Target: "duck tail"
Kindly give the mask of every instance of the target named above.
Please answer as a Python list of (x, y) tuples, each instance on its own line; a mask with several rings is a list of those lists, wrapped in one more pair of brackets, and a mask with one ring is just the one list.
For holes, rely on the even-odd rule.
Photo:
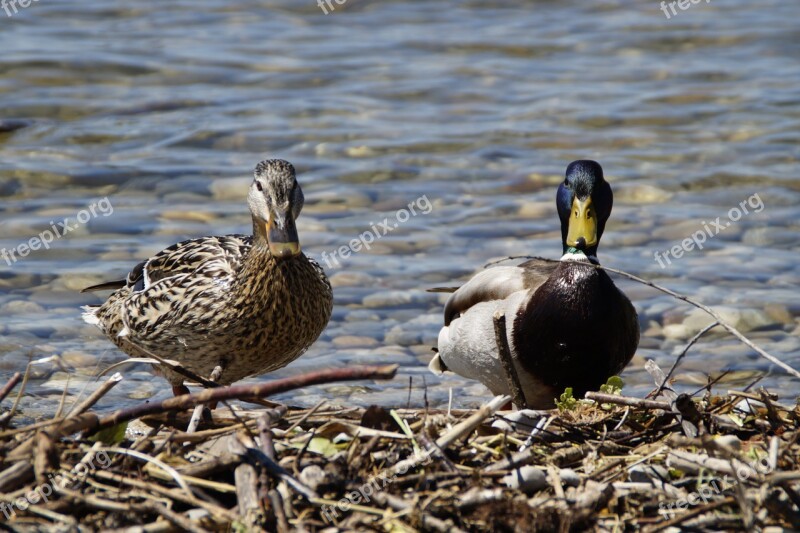
[(85, 311), (81, 314), (83, 319), (87, 324), (95, 325), (99, 327), (101, 326), (100, 320), (97, 314), (97, 310), (101, 307), (99, 306), (86, 305), (81, 308)]

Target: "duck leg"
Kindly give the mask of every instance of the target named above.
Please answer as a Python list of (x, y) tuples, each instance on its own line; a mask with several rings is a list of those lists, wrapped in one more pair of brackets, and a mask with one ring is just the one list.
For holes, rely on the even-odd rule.
[[(210, 411), (216, 409), (218, 402), (214, 401), (207, 404), (200, 404), (195, 407), (186, 433), (193, 433), (199, 425), (201, 419), (207, 422), (214, 422)], [(209, 378), (210, 381), (217, 381), (222, 373), (222, 366), (218, 365), (213, 370)]]

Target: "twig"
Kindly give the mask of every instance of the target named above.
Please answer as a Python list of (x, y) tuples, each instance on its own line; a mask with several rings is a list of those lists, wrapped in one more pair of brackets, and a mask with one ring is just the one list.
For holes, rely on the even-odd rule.
[(168, 474), (185, 492), (190, 498), (193, 494), (190, 488), (181, 475), (174, 468), (155, 458), (140, 452), (128, 449), (115, 447), (104, 447), (100, 451), (120, 454), (125, 455), (153, 464)]
[[(311, 500), (318, 497), (317, 493), (295, 478), (281, 466), (270, 458), (258, 448), (247, 433), (241, 431), (237, 433), (237, 440), (232, 442), (233, 448), (231, 451), (240, 453), (251, 461), (264, 466), (270, 474), (285, 482), (299, 494), (303, 495), (306, 499)], [(233, 444), (234, 442), (238, 442), (241, 447), (237, 450)]]
[(659, 387), (658, 388), (654, 396), (655, 398), (659, 395), (666, 385), (684, 356), (687, 354), (689, 349), (706, 333), (718, 325), (720, 325), (718, 321), (715, 321), (705, 327), (689, 340), (687, 344), (678, 356)]
[(106, 394), (119, 383), (123, 380), (123, 376), (119, 373), (115, 373), (85, 400), (75, 407), (70, 410), (70, 415), (76, 415), (85, 412), (93, 406)]
[(147, 491), (152, 491), (179, 502), (196, 507), (202, 507), (211, 514), (218, 517), (223, 520), (233, 521), (237, 518), (235, 514), (228, 510), (215, 504), (203, 501), (197, 498), (193, 495), (187, 495), (184, 491), (177, 489), (166, 488), (154, 483), (150, 483), (135, 479), (126, 477), (121, 474), (114, 473), (102, 470), (97, 470), (92, 472), (92, 476)]
[(711, 308), (693, 299), (639, 277), (620, 270), (593, 264), (594, 267), (618, 274), (629, 279), (633, 280), (665, 293), (696, 307), (704, 311), (711, 316), (726, 330), (763, 357), (795, 377), (800, 378), (800, 372), (758, 346), (751, 341), (734, 327), (723, 319), (721, 315)]
[(655, 533), (682, 523), (690, 519), (717, 508), (736, 503), (735, 497), (728, 497), (722, 500), (698, 507), (684, 514), (658, 524), (650, 528), (643, 530), (647, 533)]
[[(491, 400), (466, 419), (453, 427), (446, 433), (440, 437), (435, 442), (436, 448), (444, 450), (457, 440), (470, 433), (489, 417), (493, 415), (506, 403), (512, 398), (506, 395), (499, 395)], [(384, 471), (389, 478), (401, 471), (404, 472), (418, 464), (425, 462), (432, 454), (433, 449), (424, 452), (420, 455), (410, 457), (397, 463)]]
[[(206, 408), (205, 404), (200, 404), (195, 407), (192, 416), (188, 425), (186, 433), (189, 434), (194, 433), (199, 425), (203, 415), (204, 409)], [(208, 380), (216, 383), (219, 379), (223, 370), (221, 365), (217, 365), (213, 370)]]
[(0, 390), (0, 402), (2, 402), (15, 386), (18, 384), (22, 377), (22, 375), (20, 372), (16, 372)]
[(586, 393), (585, 397), (600, 403), (607, 403), (637, 407), (645, 409), (659, 409), (671, 412), (672, 408), (668, 402), (663, 401), (642, 399), (633, 397), (628, 397), (591, 391)]
[(527, 405), (522, 387), (511, 355), (507, 337), (506, 319), (505, 314), (499, 310), (494, 313), (493, 318), (495, 338), (500, 360), (504, 370), (510, 393), (513, 403), (521, 409)]
[(269, 491), (268, 496), (270, 503), (276, 518), (277, 526), (277, 533), (288, 533), (290, 530), (286, 515), (284, 511), (280, 494), (277, 490), (273, 489)]

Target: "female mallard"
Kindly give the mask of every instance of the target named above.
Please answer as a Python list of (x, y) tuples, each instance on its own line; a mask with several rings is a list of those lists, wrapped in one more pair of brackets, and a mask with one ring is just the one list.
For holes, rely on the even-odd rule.
[[(173, 245), (133, 268), (126, 280), (98, 285), (84, 290), (117, 289), (103, 305), (85, 307), (84, 320), (100, 327), (109, 338), (128, 354), (135, 357), (148, 357), (148, 352), (177, 361), (194, 373), (208, 378), (218, 364), (222, 369), (218, 383), (229, 384), (245, 377), (264, 373), (283, 367), (301, 355), (318, 337), (327, 325), (332, 309), (332, 288), (322, 268), (301, 252), (295, 221), (303, 206), (304, 197), (291, 164), (281, 160), (269, 160), (258, 163), (248, 197), (253, 224), (253, 236), (239, 235), (215, 236), (189, 240)], [(158, 370), (170, 381), (176, 394), (187, 393), (181, 375), (163, 367)]]
[(580, 160), (567, 166), (565, 181), (559, 186), (556, 199), (562, 234), (563, 256), (557, 263), (536, 258), (517, 266), (496, 267), (482, 271), (451, 295), (445, 306), (444, 326), (439, 333), (438, 352), (429, 366), (436, 374), (448, 369), (465, 377), (479, 380), (495, 394), (509, 394), (509, 388), (495, 342), (493, 315), (499, 309), (507, 318), (507, 339), (528, 407), (539, 409), (551, 408), (556, 397), (568, 386), (579, 396), (596, 389), (610, 377), (620, 372), (633, 357), (639, 341), (638, 317), (630, 301), (614, 284), (605, 271), (595, 268), (597, 248), (612, 208), (613, 196), (600, 165), (594, 161)]

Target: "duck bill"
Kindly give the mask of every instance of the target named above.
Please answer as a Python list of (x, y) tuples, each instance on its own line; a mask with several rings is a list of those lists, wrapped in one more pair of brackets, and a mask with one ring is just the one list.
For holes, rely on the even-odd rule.
[(301, 249), (295, 222), (291, 215), (286, 213), (281, 213), (272, 218), (267, 224), (267, 233), (270, 252), (276, 259), (288, 259), (296, 256), (301, 253)]
[(566, 242), (568, 246), (581, 250), (590, 249), (597, 245), (597, 219), (596, 212), (593, 206), (591, 196), (582, 201), (576, 197), (573, 201), (568, 227), (568, 232)]

